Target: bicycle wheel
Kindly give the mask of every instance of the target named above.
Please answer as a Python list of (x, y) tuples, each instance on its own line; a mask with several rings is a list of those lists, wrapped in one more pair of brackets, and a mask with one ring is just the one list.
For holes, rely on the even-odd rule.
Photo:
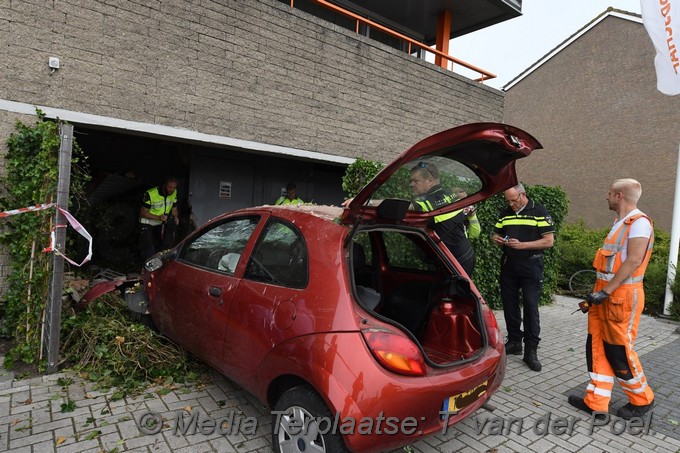
[(569, 289), (572, 295), (579, 297), (584, 297), (593, 290), (597, 275), (595, 271), (590, 269), (584, 269), (576, 272), (569, 278)]

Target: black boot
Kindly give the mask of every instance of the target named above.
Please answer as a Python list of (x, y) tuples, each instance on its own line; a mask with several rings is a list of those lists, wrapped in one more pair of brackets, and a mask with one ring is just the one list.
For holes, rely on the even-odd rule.
[(505, 345), (505, 349), (506, 355), (521, 355), (522, 353), (522, 343), (520, 342), (514, 342), (508, 341)]
[(532, 370), (538, 372), (542, 370), (542, 366), (538, 359), (537, 354), (537, 345), (525, 344), (525, 351), (523, 360), (528, 366)]

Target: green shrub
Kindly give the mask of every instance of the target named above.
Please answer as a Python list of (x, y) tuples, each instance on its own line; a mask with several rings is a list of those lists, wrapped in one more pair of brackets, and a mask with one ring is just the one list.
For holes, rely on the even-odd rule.
[[(582, 269), (592, 269), (592, 261), (597, 250), (602, 244), (610, 229), (587, 229), (582, 221), (574, 224), (566, 225), (561, 229), (559, 244), (561, 255), (559, 266), (560, 277), (558, 281), (560, 290), (567, 291), (569, 277), (575, 272)], [(655, 227), (654, 238), (655, 242), (651, 259), (645, 274), (645, 313), (656, 315), (662, 313), (664, 304), (670, 242), (670, 234)], [(673, 289), (674, 301), (680, 300), (680, 284), (676, 284)], [(680, 309), (677, 302), (670, 308), (676, 312)]]
[[(41, 251), (49, 245), (54, 209), (36, 212), (26, 213), (4, 219), (0, 233), (0, 244), (7, 249), (9, 257), (9, 273), (7, 279), (7, 290), (0, 302), (0, 336), (15, 338), (16, 346), (5, 355), (5, 365), (10, 367), (15, 360), (36, 364), (41, 346), (42, 320), (51, 272), (51, 255)], [(0, 211), (56, 201), (56, 196), (59, 172), (58, 165), (60, 142), (59, 123), (46, 119), (44, 113), (37, 109), (37, 121), (30, 126), (18, 121), (7, 142), (8, 151), (5, 157), (6, 175), (0, 182), (6, 192), (0, 199)], [(85, 156), (74, 138), (72, 144), (72, 150), (69, 207), (73, 208), (74, 204), (84, 200), (84, 187), (90, 177), (87, 173)]]

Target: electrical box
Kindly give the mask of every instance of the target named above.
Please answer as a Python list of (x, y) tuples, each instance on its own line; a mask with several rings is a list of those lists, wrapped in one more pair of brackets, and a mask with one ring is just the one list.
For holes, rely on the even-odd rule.
[(50, 68), (55, 69), (59, 69), (60, 66), (60, 62), (59, 58), (55, 57), (49, 57), (48, 64)]

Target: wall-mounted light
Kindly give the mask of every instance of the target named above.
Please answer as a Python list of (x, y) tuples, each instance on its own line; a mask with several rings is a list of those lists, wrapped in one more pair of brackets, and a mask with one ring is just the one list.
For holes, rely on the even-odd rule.
[(60, 61), (58, 57), (49, 57), (48, 61), (48, 65), (52, 70), (51, 69), (51, 74), (53, 74), (56, 70), (60, 68)]

